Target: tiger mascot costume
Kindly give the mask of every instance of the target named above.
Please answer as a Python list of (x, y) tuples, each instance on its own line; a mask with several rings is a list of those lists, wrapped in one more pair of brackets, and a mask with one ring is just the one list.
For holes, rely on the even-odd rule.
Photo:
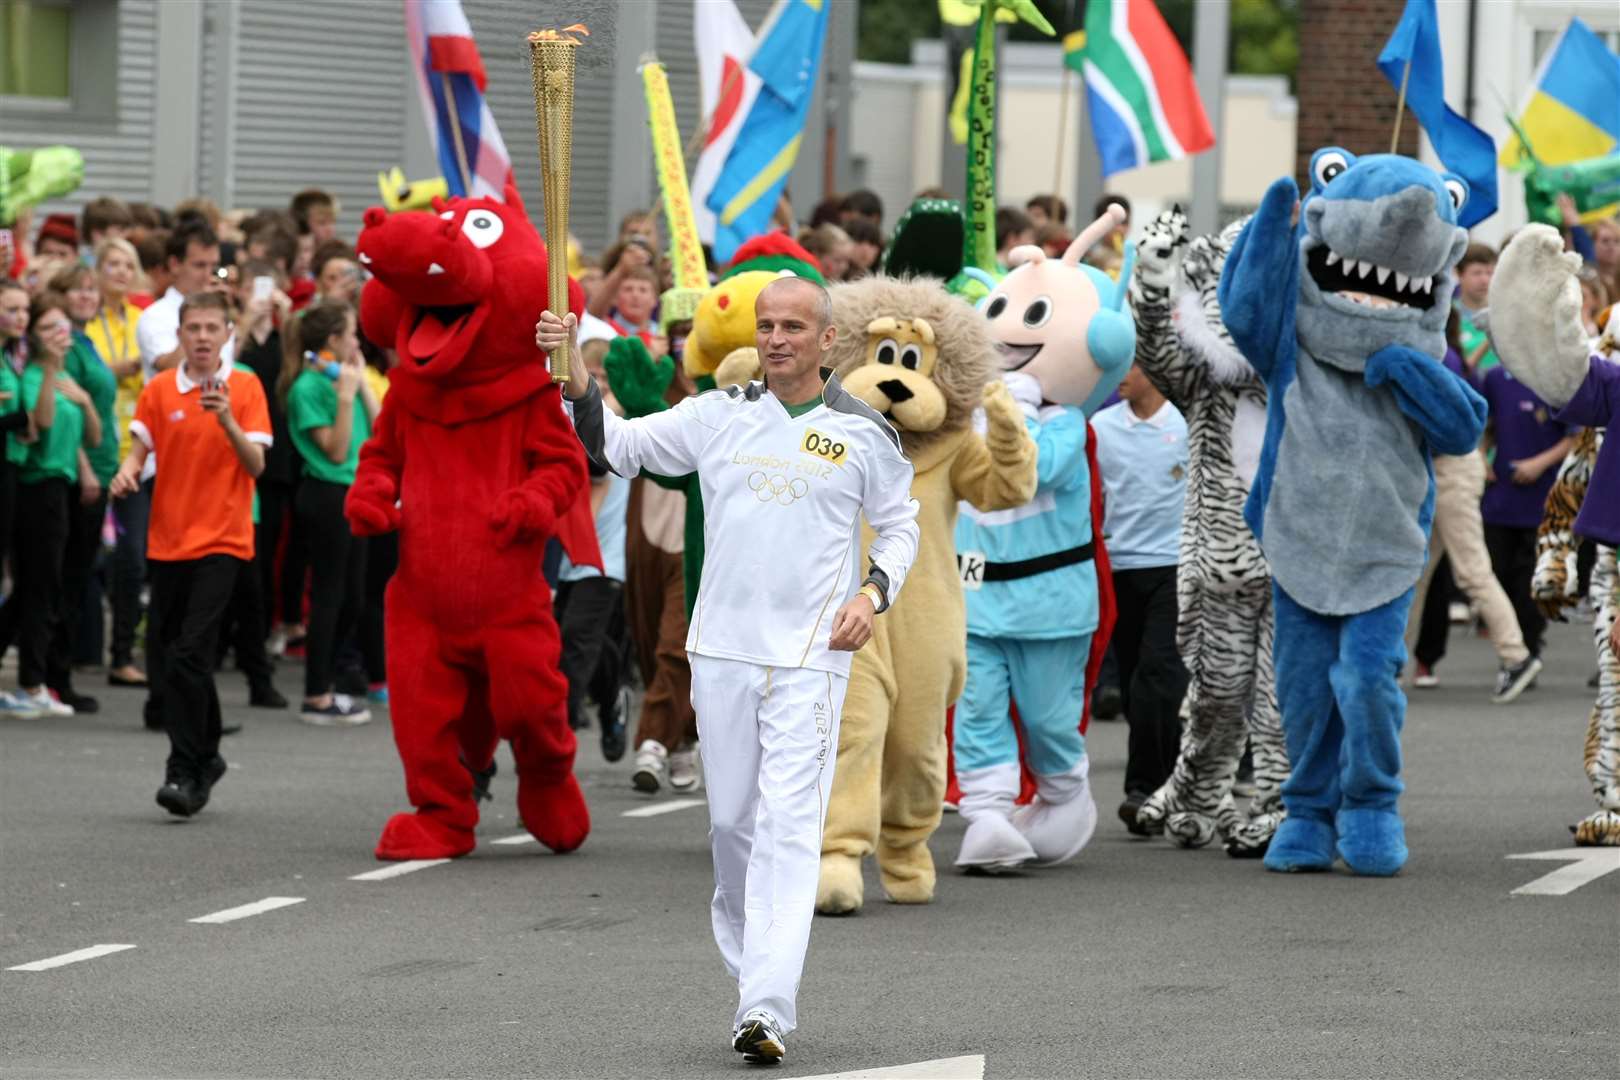
[[(1597, 612), (1593, 630), (1599, 670), (1599, 691), (1588, 721), (1583, 757), (1584, 768), (1600, 808), (1570, 828), (1578, 846), (1620, 846), (1620, 663), (1605, 644), (1620, 604), (1620, 575), (1617, 571), (1615, 548), (1597, 545), (1598, 558), (1592, 573), (1589, 593)], [(1561, 619), (1578, 601), (1577, 539), (1573, 526), (1585, 499), (1604, 434), (1599, 429), (1586, 428), (1563, 463), (1548, 497), (1543, 520), (1538, 532), (1538, 555), (1531, 593), (1548, 618)]]
[[(1581, 321), (1581, 290), (1576, 278), (1580, 257), (1565, 252), (1559, 232), (1535, 223), (1518, 232), (1502, 252), (1490, 286), (1491, 338), (1501, 362), (1511, 373), (1555, 409), (1554, 417), (1567, 424), (1607, 429), (1620, 413), (1620, 315), (1612, 307), (1598, 317), (1604, 333), (1591, 342)], [(1620, 439), (1599, 440), (1595, 435), (1581, 441), (1563, 467), (1547, 502), (1549, 514), (1538, 535), (1538, 564), (1531, 591), (1543, 605), (1556, 611), (1573, 602), (1574, 536), (1593, 540), (1599, 551), (1590, 589), (1598, 610), (1593, 630), (1599, 669), (1598, 697), (1590, 714), (1583, 763), (1600, 808), (1572, 828), (1577, 846), (1620, 846), (1620, 662), (1613, 636), (1620, 609), (1620, 577), (1615, 554), (1620, 545)]]
[[(1189, 239), (1187, 221), (1179, 206), (1160, 214), (1139, 243), (1138, 269), (1130, 294), (1138, 329), (1135, 362), (1187, 421), (1189, 466), (1178, 571), (1178, 649), (1191, 677), (1182, 708), (1184, 730), (1179, 758), (1170, 779), (1138, 809), (1136, 832), (1164, 832), (1182, 847), (1204, 847), (1218, 834), (1233, 857), (1261, 857), (1284, 814), (1279, 791), (1289, 772), (1274, 681), (1272, 591), (1268, 564), (1243, 516), (1266, 426), (1267, 386), (1233, 344), (1221, 320), (1217, 291), (1226, 255), (1245, 223), (1235, 222), (1217, 235)], [(1234, 778), (1247, 740), (1253, 754), (1256, 792), (1245, 809), (1233, 797)]]

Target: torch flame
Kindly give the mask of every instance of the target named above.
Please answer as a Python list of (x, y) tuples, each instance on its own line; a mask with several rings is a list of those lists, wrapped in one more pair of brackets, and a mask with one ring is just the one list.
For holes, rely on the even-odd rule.
[(586, 26), (580, 22), (558, 30), (538, 30), (531, 33), (528, 39), (531, 43), (542, 41), (558, 41), (573, 45), (583, 44), (577, 38), (566, 36), (572, 34), (576, 34), (589, 37), (589, 32)]

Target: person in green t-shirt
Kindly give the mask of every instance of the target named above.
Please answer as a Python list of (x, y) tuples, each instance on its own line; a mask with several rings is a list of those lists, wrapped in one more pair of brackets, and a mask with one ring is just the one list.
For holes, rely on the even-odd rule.
[(284, 333), (287, 351), (279, 387), (285, 398), (288, 430), (304, 471), (293, 507), (311, 551), (311, 605), (306, 650), (305, 689), (300, 716), (305, 722), (323, 726), (362, 724), (370, 720), (370, 710), (333, 690), (337, 650), (356, 626), (363, 606), (365, 545), (350, 533), (343, 505), (356, 473), (360, 446), (368, 438), (379, 407), (365, 380), (354, 311), (350, 305), (326, 301), (302, 312)]
[[(69, 532), (63, 566), (64, 616), (55, 649), (66, 649), (75, 662), (98, 663), (101, 647), (100, 596), (89, 589), (100, 549), (102, 528), (107, 510), (107, 490), (121, 460), (116, 411), (119, 380), (87, 332), (88, 325), (101, 314), (102, 298), (96, 272), (82, 263), (62, 269), (51, 279), (51, 289), (61, 293), (74, 326), (73, 342), (65, 358), (64, 371), (89, 395), (104, 436), (97, 446), (82, 452), (78, 480), (78, 495), (70, 509)], [(78, 627), (96, 627), (91, 639), (83, 642)], [(86, 605), (96, 605), (96, 612), (86, 613)]]
[(98, 703), (73, 692), (69, 653), (54, 641), (65, 616), (63, 572), (71, 509), (76, 504), (84, 449), (97, 447), (102, 437), (101, 423), (88, 394), (63, 369), (73, 342), (73, 328), (63, 296), (47, 291), (34, 301), (29, 315), (29, 360), (20, 377), (21, 403), (39, 437), (28, 448), (17, 468), (16, 522), (12, 539), (16, 590), (0, 614), (0, 640), (17, 640), (19, 651), (19, 684), (26, 704), (47, 715), (66, 716), (78, 711), (95, 712)]

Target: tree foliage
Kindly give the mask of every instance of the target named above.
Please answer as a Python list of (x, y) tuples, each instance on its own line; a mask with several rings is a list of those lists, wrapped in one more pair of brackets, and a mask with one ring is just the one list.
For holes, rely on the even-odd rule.
[[(1286, 76), (1293, 83), (1298, 61), (1298, 30), (1299, 0), (1232, 0), (1228, 71), (1237, 74), (1270, 74)], [(909, 63), (912, 39), (937, 37), (942, 32), (937, 0), (860, 0), (858, 55), (860, 59), (900, 64)], [(1158, 0), (1158, 7), (1188, 55), (1192, 56), (1197, 0)], [(1085, 0), (1036, 0), (1036, 4), (1061, 35), (1082, 26)], [(1031, 27), (1020, 23), (1009, 28), (1012, 41), (1050, 41)]]

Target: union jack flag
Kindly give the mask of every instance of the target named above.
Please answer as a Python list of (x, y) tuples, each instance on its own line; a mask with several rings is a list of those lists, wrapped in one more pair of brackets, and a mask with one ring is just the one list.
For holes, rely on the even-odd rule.
[(404, 0), (407, 37), (426, 116), (433, 131), (440, 169), (452, 196), (490, 197), (501, 201), (512, 171), (510, 159), (485, 96), (486, 74), (468, 21), (459, 0)]

